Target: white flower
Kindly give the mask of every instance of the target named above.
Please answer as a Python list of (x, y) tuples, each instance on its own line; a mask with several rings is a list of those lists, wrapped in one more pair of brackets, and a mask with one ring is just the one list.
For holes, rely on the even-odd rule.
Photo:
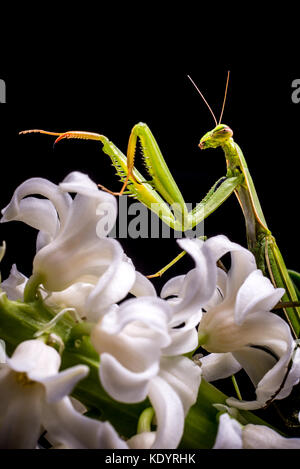
[[(21, 220), (40, 230), (37, 239), (37, 253), (33, 262), (33, 274), (48, 292), (61, 292), (66, 290), (74, 284), (88, 284), (93, 285), (86, 298), (85, 309), (92, 318), (98, 317), (114, 303), (123, 299), (134, 285), (136, 276), (134, 267), (131, 262), (125, 255), (118, 241), (106, 237), (115, 222), (116, 214), (116, 201), (114, 197), (100, 190), (85, 174), (73, 172), (58, 186), (44, 179), (37, 178), (29, 179), (17, 188), (8, 206), (2, 210), (3, 217), (1, 221)], [(31, 197), (26, 197), (31, 194), (40, 194), (50, 200)], [(74, 200), (67, 192), (76, 192)]]
[(85, 417), (75, 410), (67, 396), (79, 380), (85, 377), (88, 373), (88, 367), (79, 365), (58, 373), (60, 365), (60, 357), (56, 350), (46, 345), (41, 340), (29, 340), (20, 344), (16, 349), (11, 358), (6, 357), (6, 363), (0, 365), (0, 447), (18, 449), (35, 448), (38, 440), (43, 430), (47, 430), (52, 441), (59, 441), (67, 447), (74, 448), (98, 448), (117, 447), (122, 448), (127, 447), (118, 436), (110, 424), (96, 421)]
[(193, 341), (188, 336), (188, 330), (193, 336), (194, 328), (189, 325), (177, 334), (174, 328), (186, 319), (180, 308), (176, 307), (176, 313), (172, 314), (172, 305), (162, 299), (151, 297), (143, 297), (124, 301), (117, 310), (107, 313), (94, 328), (91, 335), (92, 343), (100, 355), (100, 380), (106, 391), (116, 400), (129, 403), (142, 401), (148, 396), (154, 409), (157, 428), (155, 433), (145, 432), (135, 436), (128, 441), (129, 447), (150, 448), (176, 448), (179, 443), (183, 433), (185, 415), (196, 400), (201, 378), (201, 369), (187, 358), (178, 354), (190, 352)]
[[(45, 303), (56, 310), (60, 310), (64, 309), (66, 311), (71, 309), (76, 311), (76, 315), (84, 319), (88, 319), (90, 321), (97, 321), (100, 312), (93, 314), (87, 310), (86, 303), (89, 295), (95, 286), (90, 283), (79, 282), (72, 285), (65, 290), (58, 292), (47, 293), (42, 288), (41, 293), (44, 299)], [(6, 294), (9, 300), (23, 300), (24, 292), (28, 278), (19, 272), (15, 264), (12, 267), (9, 277), (1, 283), (1, 288)], [(136, 276), (135, 281), (129, 292), (135, 296), (156, 296), (156, 292), (152, 283), (144, 276), (139, 272), (136, 271)]]
[(23, 298), (24, 290), (27, 280), (28, 280), (26, 276), (19, 272), (15, 264), (14, 264), (11, 269), (9, 277), (1, 283), (1, 289), (6, 293), (8, 298), (12, 300), (16, 301)]
[(0, 364), (6, 362), (6, 354), (5, 350), (6, 350), (5, 342), (1, 339), (0, 340)]
[(248, 424), (244, 426), (226, 413), (225, 413), (220, 416), (218, 432), (213, 449), (300, 449), (300, 438), (286, 438), (280, 435), (275, 431), (268, 427), (263, 425)]
[[(288, 324), (270, 311), (278, 302), (284, 293), (283, 289), (273, 287), (270, 281), (262, 275), (261, 271), (257, 269), (254, 257), (248, 250), (230, 241), (224, 236), (216, 236), (201, 244), (196, 240), (184, 240), (184, 249), (188, 249), (188, 245), (194, 246), (194, 256), (198, 258), (198, 271), (210, 272), (211, 286), (217, 278), (217, 288), (205, 304), (198, 302), (198, 308), (205, 307), (198, 330), (200, 345), (212, 354), (201, 359), (204, 378), (208, 381), (212, 381), (230, 376), (242, 368), (246, 371), (256, 388), (257, 400), (249, 402), (240, 401), (232, 398), (228, 400), (229, 404), (241, 408), (255, 409), (261, 407), (271, 398), (281, 399), (287, 396), (300, 377), (300, 354), (298, 350), (294, 356), (295, 345)], [(216, 263), (226, 252), (231, 252), (231, 267), (228, 274), (216, 267)], [(171, 281), (177, 286), (172, 293), (182, 297), (183, 293), (179, 285), (184, 285), (185, 277), (178, 277)], [(199, 275), (195, 288), (203, 289), (203, 281)], [(286, 379), (289, 364), (293, 358), (293, 366)]]

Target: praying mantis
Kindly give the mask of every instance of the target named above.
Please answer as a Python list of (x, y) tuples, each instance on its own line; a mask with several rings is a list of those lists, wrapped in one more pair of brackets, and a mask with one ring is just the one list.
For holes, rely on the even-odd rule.
[[(186, 231), (194, 228), (218, 208), (231, 194), (235, 193), (245, 218), (248, 249), (254, 254), (258, 267), (264, 274), (269, 276), (275, 287), (283, 287), (285, 291), (281, 305), (295, 337), (299, 337), (300, 331), (300, 310), (297, 293), (275, 239), (267, 225), (254, 184), (242, 151), (233, 138), (233, 132), (229, 126), (221, 123), (226, 99), (229, 77), (228, 73), (223, 104), (219, 122), (201, 92), (189, 76), (188, 77), (195, 87), (208, 107), (214, 119), (215, 127), (201, 138), (199, 144), (200, 150), (221, 147), (225, 156), (227, 168), (226, 175), (216, 182), (201, 202), (189, 212), (181, 193), (165, 161), (157, 143), (149, 127), (144, 123), (138, 123), (133, 127), (129, 139), (126, 156), (106, 137), (100, 134), (82, 131), (53, 132), (35, 129), (21, 132), (26, 133), (36, 132), (56, 136), (55, 144), (63, 139), (79, 139), (96, 140), (103, 144), (102, 151), (109, 156), (123, 185), (119, 192), (113, 192), (98, 184), (101, 188), (115, 195), (121, 195), (125, 194), (134, 197), (159, 216), (161, 220), (175, 230)], [(151, 179), (146, 181), (141, 173), (134, 167), (136, 149), (138, 140), (141, 145), (142, 155), (146, 169)], [(165, 267), (151, 277), (160, 275), (184, 255), (184, 251)]]

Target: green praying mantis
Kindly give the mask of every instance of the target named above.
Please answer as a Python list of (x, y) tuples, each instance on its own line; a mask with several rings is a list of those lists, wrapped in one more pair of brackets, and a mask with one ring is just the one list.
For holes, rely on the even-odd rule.
[[(56, 136), (55, 143), (66, 138), (96, 140), (103, 144), (102, 151), (110, 157), (120, 179), (124, 184), (119, 192), (113, 192), (100, 185), (101, 188), (115, 195), (127, 194), (134, 197), (153, 211), (167, 224), (175, 230), (186, 231), (191, 229), (200, 223), (218, 208), (232, 193), (236, 195), (243, 212), (246, 224), (248, 248), (255, 256), (258, 268), (262, 270), (264, 274), (269, 276), (275, 287), (283, 287), (286, 292), (278, 306), (283, 309), (295, 337), (299, 337), (300, 331), (300, 310), (298, 298), (294, 284), (287, 269), (275, 239), (267, 225), (254, 184), (245, 159), (241, 150), (233, 138), (233, 132), (229, 126), (221, 123), (226, 99), (229, 77), (228, 73), (224, 99), (220, 118), (218, 123), (208, 103), (191, 78), (188, 76), (208, 107), (215, 121), (215, 127), (201, 138), (199, 145), (200, 150), (221, 147), (225, 155), (227, 167), (226, 176), (218, 180), (199, 204), (189, 211), (181, 193), (165, 161), (157, 143), (149, 127), (143, 123), (139, 123), (134, 126), (130, 134), (126, 157), (106, 136), (95, 133), (81, 131), (51, 132), (36, 129), (20, 132), (25, 133), (36, 132)], [(141, 173), (134, 166), (137, 141), (140, 141), (144, 163), (151, 180), (145, 180)], [(184, 255), (184, 251), (165, 267), (151, 277), (160, 275)]]

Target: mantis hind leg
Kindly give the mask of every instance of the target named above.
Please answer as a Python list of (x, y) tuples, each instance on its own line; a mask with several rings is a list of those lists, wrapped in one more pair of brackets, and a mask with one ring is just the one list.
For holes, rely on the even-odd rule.
[(171, 267), (179, 261), (186, 253), (186, 251), (183, 251), (177, 256), (169, 263), (164, 267), (154, 274), (148, 275), (147, 278), (151, 278), (160, 277)]

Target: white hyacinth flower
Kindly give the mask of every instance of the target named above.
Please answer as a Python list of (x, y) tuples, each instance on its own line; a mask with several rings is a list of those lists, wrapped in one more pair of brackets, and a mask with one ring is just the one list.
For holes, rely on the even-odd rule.
[[(89, 295), (95, 286), (90, 283), (79, 282), (72, 285), (63, 291), (50, 293), (43, 290), (41, 292), (44, 299), (45, 303), (56, 310), (60, 310), (64, 309), (66, 311), (71, 309), (76, 311), (76, 316), (91, 321), (95, 321), (98, 319), (99, 313), (93, 314), (87, 310), (86, 302)], [(28, 278), (19, 272), (15, 264), (12, 267), (9, 277), (1, 283), (1, 288), (3, 292), (5, 292), (9, 300), (23, 300), (24, 292)], [(156, 296), (156, 292), (152, 283), (144, 276), (139, 272), (136, 271), (136, 276), (135, 281), (129, 292), (135, 296)]]
[[(115, 400), (128, 403), (141, 402), (148, 396), (155, 411), (155, 418), (157, 426), (156, 432), (146, 432), (136, 435), (127, 442), (130, 447), (149, 448), (176, 448), (182, 437), (184, 426), (184, 419), (190, 407), (195, 403), (201, 379), (201, 369), (189, 359), (179, 354), (190, 352), (194, 345), (195, 317), (192, 326), (188, 323), (188, 319), (178, 306), (176, 312), (172, 311), (172, 305), (162, 299), (151, 297), (143, 297), (125, 301), (119, 308), (106, 314), (94, 328), (91, 335), (92, 343), (100, 355), (100, 379), (104, 388)], [(181, 329), (173, 329), (186, 320), (188, 324)], [(188, 311), (193, 309), (189, 303), (185, 302)]]
[(68, 396), (78, 381), (84, 378), (88, 374), (89, 368), (81, 364), (58, 373), (61, 361), (60, 356), (56, 350), (39, 340), (29, 340), (19, 344), (11, 358), (6, 357), (6, 363), (0, 365), (0, 447), (18, 449), (35, 448), (40, 435), (46, 430), (53, 442), (59, 441), (67, 447), (72, 448), (122, 448), (126, 447), (109, 423), (95, 421), (84, 416), (75, 410)]
[[(42, 284), (45, 290), (51, 293), (65, 291), (73, 285), (92, 285), (94, 288), (83, 287), (86, 293), (90, 290), (86, 296), (85, 309), (92, 320), (99, 317), (113, 304), (123, 299), (136, 283), (136, 273), (131, 261), (126, 257), (118, 241), (107, 237), (115, 222), (117, 211), (115, 198), (111, 195), (98, 189), (97, 185), (90, 180), (88, 176), (78, 172), (73, 172), (58, 186), (44, 179), (38, 178), (29, 179), (19, 186), (16, 190), (9, 205), (2, 212), (3, 216), (1, 221), (21, 220), (39, 230), (37, 241), (37, 251), (33, 263), (33, 279)], [(32, 194), (37, 194), (48, 198), (26, 197)], [(69, 193), (77, 193), (73, 200)], [(66, 292), (66, 298), (70, 292)]]
[(300, 438), (285, 438), (269, 427), (261, 425), (248, 424), (244, 426), (224, 412), (220, 417), (218, 431), (215, 443), (213, 449), (300, 449)]
[[(214, 277), (218, 286), (205, 305), (200, 301), (198, 305), (199, 309), (204, 306), (205, 310), (200, 321), (198, 332), (200, 343), (211, 354), (201, 359), (204, 379), (211, 381), (227, 377), (244, 368), (256, 388), (256, 400), (247, 402), (231, 398), (227, 402), (240, 408), (255, 409), (262, 407), (272, 398), (281, 399), (287, 396), (300, 377), (300, 350), (295, 351), (296, 344), (292, 337), (288, 324), (278, 316), (270, 311), (279, 301), (285, 291), (280, 288), (274, 288), (270, 281), (257, 269), (255, 259), (251, 252), (235, 243), (230, 242), (225, 236), (216, 236), (201, 244), (198, 240), (184, 240), (180, 242), (183, 248), (194, 252), (194, 258), (198, 259), (198, 271), (210, 272), (212, 286)], [(171, 292), (181, 298), (185, 293), (184, 289), (185, 275), (170, 280), (175, 287)], [(216, 262), (229, 251), (231, 255), (231, 267), (227, 274), (216, 266)], [(197, 288), (202, 289), (202, 281), (199, 275)], [(289, 364), (293, 358), (293, 364), (287, 377)]]

